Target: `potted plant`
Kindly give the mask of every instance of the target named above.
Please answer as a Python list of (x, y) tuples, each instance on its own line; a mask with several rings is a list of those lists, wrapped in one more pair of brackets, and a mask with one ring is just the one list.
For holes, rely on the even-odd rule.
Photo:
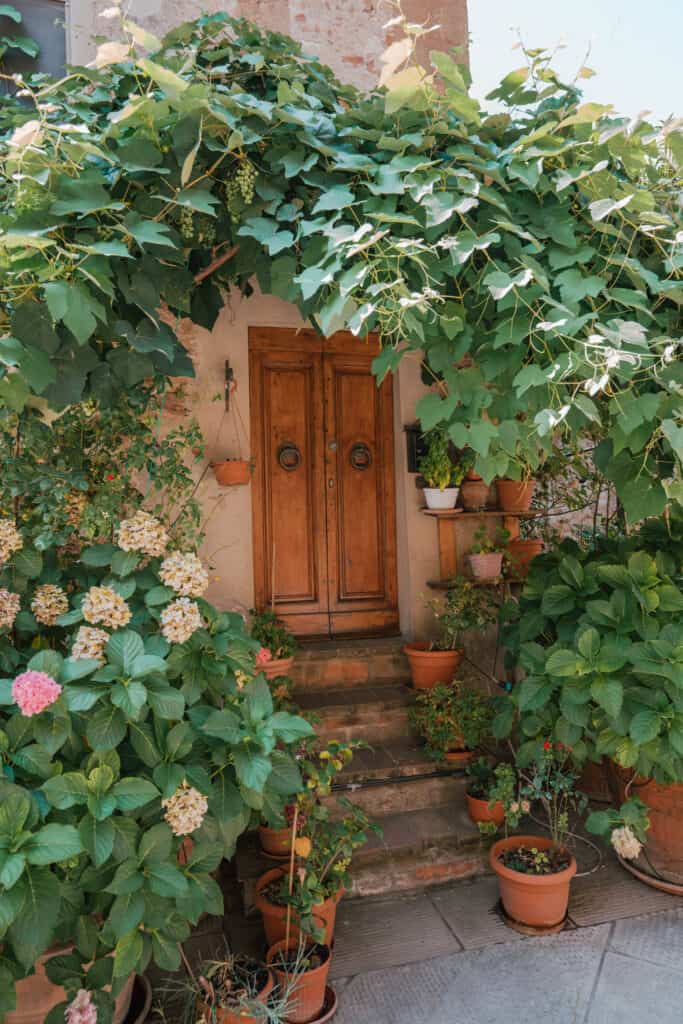
[(508, 531), (498, 527), (492, 537), (488, 532), (486, 526), (483, 522), (476, 531), (468, 559), (474, 579), (485, 581), (495, 580), (501, 576), (503, 558), (509, 538)]
[(419, 735), (425, 740), (428, 754), (437, 761), (446, 761), (465, 764), (471, 757), (473, 753), (491, 734), (493, 710), (490, 698), (466, 686), (460, 680), (455, 680), (449, 685), (438, 685), (431, 689), (417, 694), (410, 712), (411, 723)]
[(426, 435), (427, 447), (426, 453), (419, 461), (418, 469), (425, 481), (424, 493), (426, 505), (430, 509), (440, 510), (453, 509), (457, 502), (459, 492), (458, 487), (463, 478), (464, 472), (461, 466), (453, 462), (450, 455), (448, 437), (443, 430), (435, 428)]
[(274, 972), (280, 991), (286, 994), (288, 1024), (316, 1024), (324, 1007), (331, 956), (330, 946), (302, 936), (280, 940), (270, 947), (267, 954), (267, 963)]
[(468, 780), (466, 796), (468, 814), (473, 823), (495, 829), (503, 825), (505, 818), (505, 810), (503, 800), (498, 796), (496, 789), (500, 784), (500, 769), (510, 767), (506, 765), (493, 766), (490, 757), (481, 757), (470, 760), (466, 765), (465, 770)]
[(286, 626), (277, 616), (273, 610), (258, 611), (251, 609), (250, 636), (261, 645), (256, 657), (256, 666), (269, 679), (285, 676), (290, 672), (297, 647), (296, 641)]
[(571, 752), (562, 744), (546, 740), (535, 745), (534, 757), (528, 764), (518, 756), (516, 765), (518, 780), (517, 792), (505, 802), (505, 826), (515, 828), (533, 805), (541, 805), (546, 819), (549, 836), (507, 835), (493, 844), (489, 857), (490, 866), (498, 877), (501, 899), (508, 918), (522, 925), (544, 929), (560, 925), (566, 918), (571, 880), (577, 871), (575, 858), (568, 849), (570, 811), (582, 812), (586, 798), (576, 790), (577, 775), (571, 768)]
[(464, 578), (457, 577), (443, 599), (433, 598), (424, 606), (432, 611), (438, 631), (436, 638), (430, 641), (412, 641), (404, 645), (404, 650), (409, 660), (412, 682), (415, 689), (427, 689), (437, 684), (450, 682), (454, 677), (464, 652), (462, 647), (464, 635), (470, 629), (481, 630), (498, 619), (498, 607), (491, 595)]
[(191, 992), (193, 1019), (203, 1019), (206, 1024), (273, 1024), (284, 1020), (273, 998), (274, 980), (269, 968), (253, 958), (243, 955), (230, 955), (223, 959), (204, 964), (192, 979)]
[(242, 486), (246, 485), (250, 482), (254, 466), (254, 461), (240, 458), (234, 459), (227, 458), (219, 461), (212, 461), (210, 464), (216, 480), (220, 486)]
[(519, 478), (505, 477), (496, 479), (496, 487), (498, 503), (500, 509), (507, 512), (527, 512), (530, 508), (536, 484), (533, 474), (534, 470), (530, 463), (518, 461), (515, 467), (519, 474)]
[(524, 579), (528, 576), (530, 565), (534, 558), (543, 552), (544, 542), (542, 538), (535, 535), (535, 525), (533, 521), (522, 520), (520, 524), (520, 537), (508, 539), (506, 555), (506, 562), (507, 570), (513, 578)]

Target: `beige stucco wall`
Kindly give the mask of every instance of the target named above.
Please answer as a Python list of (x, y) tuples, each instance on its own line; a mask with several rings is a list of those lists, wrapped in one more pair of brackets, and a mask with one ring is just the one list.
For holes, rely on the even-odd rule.
[[(250, 453), (234, 414), (224, 415), (224, 402), (213, 398), (224, 393), (225, 360), (229, 360), (237, 386), (235, 398), (245, 429), (249, 432), (248, 330), (250, 326), (293, 327), (306, 326), (295, 307), (272, 296), (262, 296), (258, 291), (247, 300), (232, 292), (211, 333), (187, 322), (182, 325), (180, 334), (194, 361), (196, 377), (185, 389), (185, 408), (170, 401), (172, 412), (165, 417), (168, 429), (194, 416), (199, 423), (206, 442), (206, 461), (195, 473), (197, 480), (204, 470), (196, 495), (202, 506), (205, 537), (202, 554), (211, 567), (211, 582), (207, 597), (220, 607), (251, 606), (253, 595), (251, 486), (219, 488), (207, 463), (238, 454), (238, 441), (246, 458)], [(406, 444), (403, 426), (415, 421), (415, 401), (423, 391), (418, 360), (406, 358), (394, 378), (394, 419), (400, 619), (403, 632), (409, 635), (426, 627), (422, 597), (427, 579), (438, 576), (438, 556), (435, 524), (420, 513), (422, 494), (415, 486), (415, 476), (407, 471)]]
[[(122, 4), (130, 18), (160, 36), (175, 26), (204, 12), (224, 11), (232, 15), (245, 17), (266, 28), (287, 34), (303, 43), (307, 52), (314, 54), (331, 67), (341, 79), (365, 88), (376, 84), (381, 67), (381, 56), (397, 30), (383, 27), (395, 13), (386, 0), (130, 0)], [(411, 21), (439, 26), (438, 31), (430, 32), (419, 49), (420, 60), (426, 59), (426, 49), (443, 49), (455, 45), (467, 46), (467, 0), (450, 0), (440, 3), (433, 0), (403, 0), (403, 10)], [(115, 37), (118, 31), (116, 22), (99, 17), (100, 12), (112, 6), (113, 0), (70, 0), (68, 8), (68, 60), (75, 64), (87, 63), (92, 57), (95, 49), (94, 36)]]

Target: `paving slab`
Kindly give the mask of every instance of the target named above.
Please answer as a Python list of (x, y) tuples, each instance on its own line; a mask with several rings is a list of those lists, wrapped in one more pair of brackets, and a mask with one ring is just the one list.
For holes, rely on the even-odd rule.
[(603, 925), (540, 939), (530, 939), (438, 958), (417, 964), (366, 973), (349, 981), (344, 987), (335, 1024), (500, 1024), (505, 1021), (527, 1024), (543, 1019), (552, 1020), (554, 1024), (583, 1024), (587, 1012), (609, 933), (609, 926)]
[(569, 910), (570, 917), (577, 926), (593, 925), (671, 909), (681, 905), (680, 897), (660, 892), (640, 882), (623, 869), (616, 860), (608, 857), (602, 867), (590, 875), (575, 878), (572, 883)]
[(397, 966), (460, 951), (462, 947), (427, 896), (423, 894), (398, 899), (343, 902), (338, 907), (335, 931), (335, 951), (331, 969), (331, 977), (338, 978), (354, 975), (368, 970)]
[(655, 1024), (680, 1024), (683, 1014), (683, 979), (680, 972), (608, 951), (605, 958), (587, 1019), (585, 1024), (639, 1024), (648, 1020)]
[[(678, 898), (679, 908), (674, 910), (629, 920), (623, 920), (616, 923), (610, 944), (612, 951), (678, 971), (683, 973), (683, 902)], [(681, 987), (681, 1018), (683, 1021), (683, 978), (680, 983)]]
[(434, 905), (465, 949), (476, 949), (499, 943), (521, 941), (522, 936), (512, 930), (505, 925), (497, 910), (499, 899), (497, 878), (485, 877), (472, 882), (461, 882), (454, 886), (431, 892), (430, 897)]

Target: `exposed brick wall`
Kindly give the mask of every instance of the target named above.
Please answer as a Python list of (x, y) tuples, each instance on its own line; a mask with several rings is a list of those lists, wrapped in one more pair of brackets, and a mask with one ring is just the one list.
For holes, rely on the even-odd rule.
[[(158, 35), (204, 11), (213, 12), (223, 10), (233, 15), (247, 17), (263, 27), (290, 35), (302, 43), (306, 51), (330, 65), (341, 79), (366, 88), (376, 83), (381, 69), (381, 55), (395, 36), (383, 27), (392, 15), (392, 8), (382, 0), (134, 0), (130, 5), (130, 17)], [(425, 61), (428, 50), (467, 45), (467, 0), (440, 2), (425, 0), (404, 0), (404, 11), (411, 21), (440, 25), (439, 29), (428, 35), (421, 45), (420, 56)], [(74, 63), (84, 63), (92, 58), (96, 45), (93, 40), (94, 35), (111, 35), (115, 30), (112, 22), (98, 17), (98, 13), (111, 5), (111, 0), (71, 0), (69, 7), (69, 60)]]

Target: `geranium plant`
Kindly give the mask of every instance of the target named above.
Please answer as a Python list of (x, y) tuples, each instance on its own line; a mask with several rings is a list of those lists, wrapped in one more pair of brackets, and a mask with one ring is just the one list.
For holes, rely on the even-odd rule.
[(489, 697), (468, 687), (458, 679), (447, 685), (440, 684), (416, 695), (415, 703), (410, 710), (411, 722), (420, 736), (425, 739), (428, 753), (436, 760), (443, 760), (449, 751), (463, 750), (472, 751), (490, 739), (493, 710)]
[(267, 609), (257, 613), (253, 608), (250, 614), (250, 636), (259, 643), (261, 649), (257, 657), (264, 664), (271, 660), (277, 660), (291, 657), (297, 651), (297, 645), (293, 636), (286, 626), (274, 611)]

